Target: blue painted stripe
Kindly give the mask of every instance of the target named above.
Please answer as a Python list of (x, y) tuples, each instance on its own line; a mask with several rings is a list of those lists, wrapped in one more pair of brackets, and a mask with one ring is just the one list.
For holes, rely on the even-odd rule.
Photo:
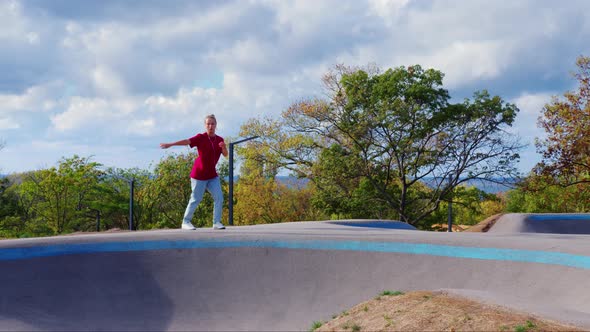
[(414, 243), (387, 242), (347, 241), (330, 241), (326, 240), (306, 241), (274, 241), (270, 240), (252, 241), (204, 240), (184, 240), (180, 241), (150, 241), (128, 242), (115, 242), (80, 244), (64, 244), (29, 247), (0, 249), (0, 261), (30, 259), (30, 258), (92, 253), (144, 251), (175, 249), (226, 248), (238, 248), (242, 247), (255, 248), (272, 248), (295, 249), (356, 251), (397, 253), (488, 260), (525, 262), (558, 265), (586, 269), (590, 269), (590, 256), (587, 256), (556, 252), (494, 248), (467, 247)]

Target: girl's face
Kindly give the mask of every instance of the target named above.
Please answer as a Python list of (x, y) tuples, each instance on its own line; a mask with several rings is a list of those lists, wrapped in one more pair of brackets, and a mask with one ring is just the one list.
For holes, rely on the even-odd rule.
[(215, 120), (211, 118), (207, 118), (205, 122), (205, 125), (207, 133), (210, 136), (214, 136), (215, 134), (216, 124), (216, 120)]

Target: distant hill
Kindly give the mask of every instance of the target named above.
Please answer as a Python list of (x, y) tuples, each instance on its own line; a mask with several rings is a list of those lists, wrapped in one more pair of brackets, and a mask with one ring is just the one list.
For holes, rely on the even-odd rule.
[(486, 181), (474, 180), (476, 181), (468, 181), (467, 184), (469, 186), (473, 186), (487, 193), (491, 193), (495, 194), (503, 192), (505, 192), (514, 188), (514, 183), (500, 184), (490, 182)]
[[(513, 188), (513, 185), (510, 185), (510, 181), (506, 179), (497, 179), (498, 182), (506, 182), (507, 184), (502, 184), (494, 183), (487, 181), (477, 180), (473, 180), (466, 182), (466, 186), (473, 186), (487, 193), (497, 194), (498, 193), (505, 192)], [(308, 179), (299, 179), (295, 177), (289, 176), (277, 176), (276, 179), (281, 183), (283, 183), (290, 187), (302, 187), (306, 186), (309, 181)], [(426, 184), (432, 183), (432, 178), (425, 180)]]
[(300, 179), (296, 177), (290, 176), (277, 176), (275, 179), (280, 183), (287, 185), (290, 188), (296, 187), (300, 188), (304, 187), (308, 184), (309, 180), (310, 179), (304, 178)]

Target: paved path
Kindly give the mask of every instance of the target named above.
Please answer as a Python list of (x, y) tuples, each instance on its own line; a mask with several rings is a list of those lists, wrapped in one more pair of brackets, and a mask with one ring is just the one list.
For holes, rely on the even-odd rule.
[(555, 214), (551, 213), (535, 214), (510, 213), (502, 216), (498, 219), (493, 227), (489, 231), (495, 233), (543, 233), (566, 234), (590, 234), (590, 214), (585, 213), (569, 214)]
[(312, 222), (230, 227), (223, 231), (200, 229), (193, 231), (171, 230), (128, 232), (0, 241), (0, 330), (303, 330), (308, 330), (314, 321), (329, 320), (331, 316), (373, 297), (384, 290), (447, 290), (479, 299), (590, 328), (590, 292), (587, 286), (590, 275), (590, 237), (586, 235), (543, 234), (510, 232), (486, 233), (437, 233), (398, 228), (405, 225), (395, 222), (357, 221), (353, 223)]

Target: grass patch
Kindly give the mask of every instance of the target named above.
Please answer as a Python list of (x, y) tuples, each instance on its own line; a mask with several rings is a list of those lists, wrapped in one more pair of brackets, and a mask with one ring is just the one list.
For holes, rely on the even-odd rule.
[(531, 320), (527, 320), (525, 325), (519, 325), (515, 326), (514, 331), (517, 332), (526, 332), (530, 330), (534, 329), (537, 327)]
[(315, 321), (315, 323), (314, 321), (310, 330), (312, 332), (319, 328), (323, 325), (323, 322), (319, 321)]
[(396, 296), (403, 295), (404, 293), (400, 291), (397, 291), (385, 290), (378, 295), (383, 296)]
[(359, 325), (355, 324), (351, 327), (352, 332), (353, 331), (354, 332), (358, 332), (362, 329), (361, 328)]
[(522, 325), (519, 325), (514, 328), (514, 331), (517, 332), (526, 332), (527, 330), (527, 328), (526, 327)]

